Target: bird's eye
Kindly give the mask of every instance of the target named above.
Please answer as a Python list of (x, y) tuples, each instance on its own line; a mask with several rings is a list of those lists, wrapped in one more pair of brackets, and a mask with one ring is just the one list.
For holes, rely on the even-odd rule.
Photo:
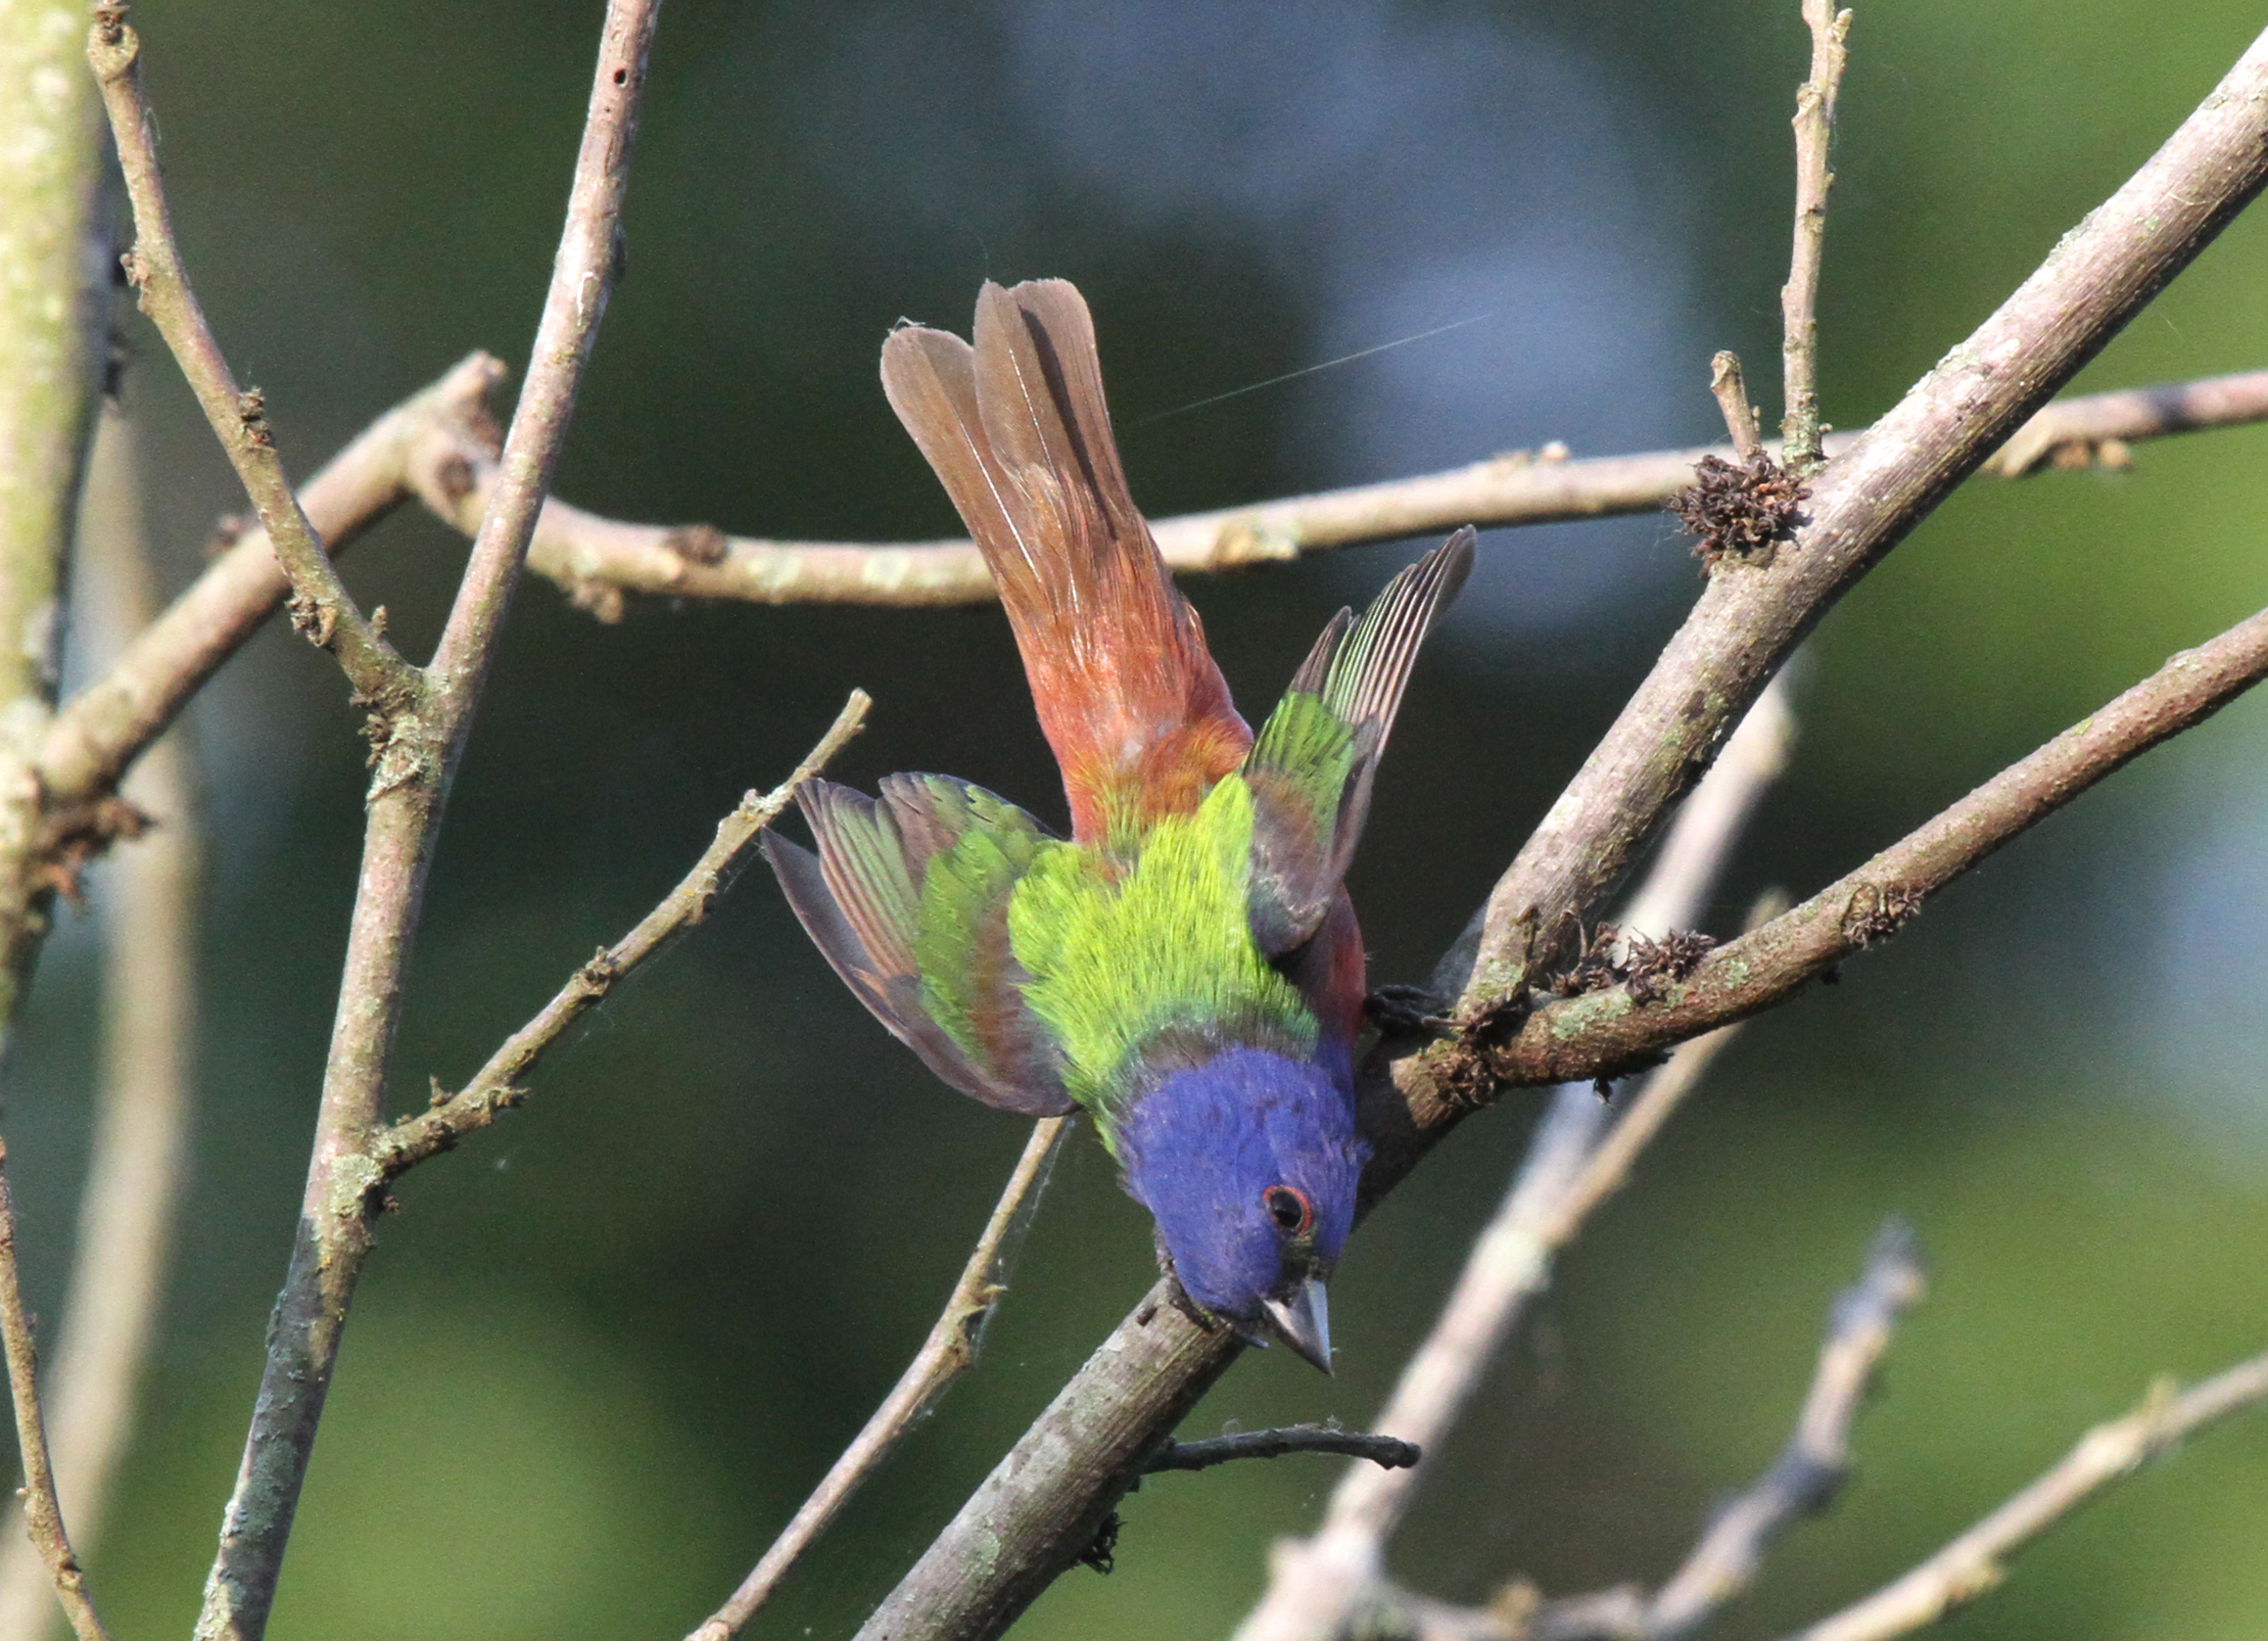
[(1288, 1236), (1299, 1237), (1307, 1234), (1313, 1226), (1313, 1208), (1306, 1195), (1296, 1188), (1284, 1185), (1268, 1187), (1261, 1195), (1262, 1204), (1277, 1227)]

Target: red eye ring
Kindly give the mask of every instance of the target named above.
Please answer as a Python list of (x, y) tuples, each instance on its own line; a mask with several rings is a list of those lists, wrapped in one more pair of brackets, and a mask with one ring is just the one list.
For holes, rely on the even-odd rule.
[(1314, 1219), (1312, 1203), (1304, 1193), (1289, 1185), (1274, 1185), (1261, 1192), (1261, 1202), (1277, 1228), (1286, 1235), (1295, 1239), (1306, 1237), (1312, 1230)]

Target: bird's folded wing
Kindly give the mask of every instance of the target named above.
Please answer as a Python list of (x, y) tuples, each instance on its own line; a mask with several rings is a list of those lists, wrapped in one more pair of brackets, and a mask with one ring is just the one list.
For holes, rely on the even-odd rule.
[(1023, 972), (1010, 947), (1006, 908), (1016, 883), (1044, 850), (1063, 847), (1026, 813), (979, 787), (944, 776), (906, 774), (885, 778), (878, 801), (830, 782), (812, 780), (798, 795), (819, 846), (817, 856), (768, 831), (762, 844), (801, 923), (852, 991), (944, 1081), (987, 1103), (1035, 1116), (1060, 1115), (1072, 1105), (1063, 1084), (1060, 1053), (1022, 997)]
[(1325, 630), (1261, 730), (1240, 771), (1253, 792), (1255, 815), (1251, 901), (1252, 934), (1263, 951), (1275, 956), (1298, 948), (1320, 927), (1352, 857), (1367, 812), (1372, 782), (1417, 653), (1437, 615), (1456, 595), (1472, 566), (1475, 535), (1469, 526), (1393, 579), (1358, 620), (1344, 610)]

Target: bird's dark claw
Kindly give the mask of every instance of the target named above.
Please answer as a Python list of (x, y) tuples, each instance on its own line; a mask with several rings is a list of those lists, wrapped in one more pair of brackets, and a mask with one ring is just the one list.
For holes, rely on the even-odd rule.
[(1368, 994), (1363, 1003), (1364, 1013), (1381, 1031), (1395, 1035), (1428, 1035), (1456, 1028), (1457, 1022), (1447, 1014), (1450, 1004), (1423, 987), (1411, 985), (1390, 984), (1380, 986)]

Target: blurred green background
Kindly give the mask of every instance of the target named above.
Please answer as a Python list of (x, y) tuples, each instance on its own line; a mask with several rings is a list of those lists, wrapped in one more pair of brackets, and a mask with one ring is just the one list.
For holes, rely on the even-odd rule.
[[(1136, 495), (1156, 514), (1442, 467), (1555, 438), (1593, 454), (1715, 437), (1709, 353), (1737, 348), (1771, 414), (1789, 186), (1787, 112), (1807, 52), (1794, 0), (1425, 5), (1010, 0), (975, 7), (674, 0), (664, 14), (617, 295), (557, 481), (566, 497), (617, 516), (851, 539), (949, 533), (951, 513), (876, 391), (876, 344), (901, 313), (963, 329), (979, 280), (1064, 274), (1091, 299)], [(1860, 1474), (1828, 1518), (1798, 1530), (1722, 1632), (1762, 1637), (1864, 1593), (1985, 1511), (2166, 1371), (2193, 1378), (2268, 1344), (2268, 710), (2246, 700), (1998, 858), (1882, 953), (1753, 1028), (1578, 1248), (1457, 1437), (1396, 1554), (1417, 1586), (1468, 1600), (1520, 1573), (1558, 1593), (1668, 1571), (1717, 1498), (1757, 1472), (1785, 1437), (1828, 1304), (1886, 1212), (1913, 1218), (1936, 1275), (1859, 1430)], [(734, 1583), (915, 1348), (1022, 1139), (1022, 1126), (940, 1088), (835, 984), (759, 870), (547, 1065), (525, 1111), (406, 1182), (358, 1304), (271, 1632), (279, 1639), (682, 1635)], [(525, 358), (585, 101), (597, 6), (424, 0), (383, 6), (147, 0), (136, 9), (189, 263), (242, 379), (260, 382), (299, 471), (475, 346)], [(879, 704), (837, 774), (949, 770), (1054, 814), (1057, 788), (997, 613), (685, 607), (641, 601), (604, 628), (539, 583), (524, 592), (449, 814), (400, 1053), (398, 1108), (452, 1082), (676, 878), (742, 789), (780, 778), (855, 683)], [(2268, 592), (2268, 429), (2149, 445), (2132, 474), (2056, 476), (1961, 493), (1826, 622), (1803, 662), (1799, 755), (1710, 914), (1722, 934), (1768, 884), (1808, 892)], [(211, 839), (197, 1169), (143, 1435), (93, 1576), (121, 1637), (186, 1632), (256, 1384), (264, 1316), (287, 1256), (359, 837), (362, 749), (329, 660), (270, 629), (195, 711)], [(1834, 423), (1863, 425), (1961, 337), (2201, 98), (2261, 23), (2242, 0), (1903, 0), (1861, 8), (1846, 89), (1823, 305), (1824, 400)], [(1415, 685), (1353, 882), (1382, 980), (1419, 978), (1617, 707), (1699, 585), (1668, 524), (1648, 518), (1487, 537), (1483, 571)], [(802, 1568), (754, 1633), (843, 1635), (1152, 1276), (1148, 1231), (1085, 1138), (1060, 1172), (986, 1358)], [(2059, 1531), (1957, 1626), (1980, 1638), (2255, 1637), (2268, 1603), (2268, 1419), (2212, 1434)], [(1341, 1374), (1328, 1382), (1279, 1353), (1243, 1363), (1189, 1428), (1371, 1417), (1514, 1162), (1539, 1100), (1524, 1094), (1462, 1130), (1364, 1230), (1334, 1288)], [(1114, 1577), (1075, 1571), (1037, 1604), (1019, 1635), (1222, 1634), (1260, 1587), (1270, 1538), (1309, 1524), (1335, 1466), (1300, 1459), (1155, 1480), (1130, 1501)], [(8, 1106), (33, 1300), (56, 1313), (84, 1148), (96, 951), (84, 917), (46, 954)], [(2097, 388), (2268, 365), (2268, 216), (2233, 228), (2081, 380)], [(1410, 555), (1394, 545), (1192, 586), (1247, 709), (1264, 707), (1326, 616)], [(238, 496), (156, 338), (133, 319), (126, 399), (144, 431), (153, 531), (176, 584)], [(354, 552), (350, 578), (420, 654), (438, 626), (463, 543), (409, 513)], [(1175, 416), (1192, 401), (1458, 320), (1456, 331)]]

